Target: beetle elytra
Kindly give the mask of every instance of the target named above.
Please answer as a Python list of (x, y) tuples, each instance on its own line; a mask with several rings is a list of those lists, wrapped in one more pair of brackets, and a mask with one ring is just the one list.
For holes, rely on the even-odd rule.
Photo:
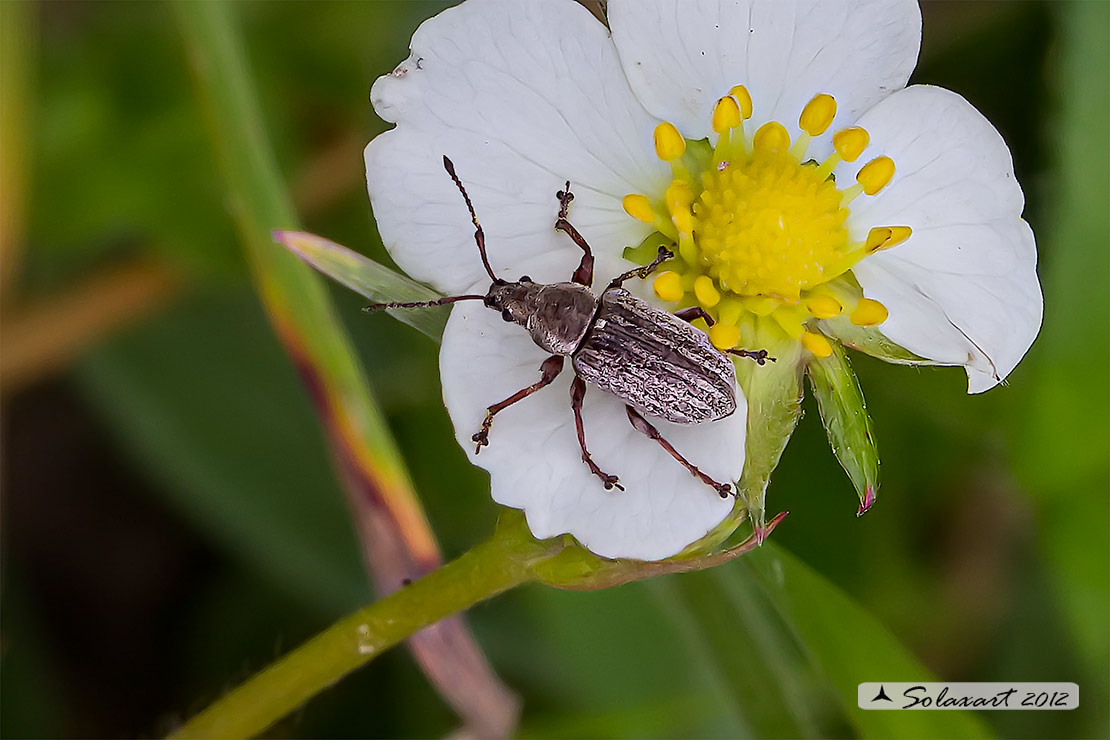
[(623, 489), (617, 476), (601, 470), (588, 451), (582, 414), (587, 382), (626, 401), (626, 412), (632, 427), (652, 439), (689, 472), (724, 497), (733, 493), (731, 485), (713, 480), (678, 452), (645, 416), (681, 424), (694, 424), (728, 417), (737, 410), (735, 368), (728, 354), (751, 358), (762, 366), (769, 359), (766, 350), (719, 350), (711, 344), (706, 334), (688, 323), (699, 317), (712, 326), (713, 318), (698, 306), (671, 314), (631, 295), (621, 284), (633, 278), (646, 278), (674, 254), (663, 246), (650, 264), (627, 271), (613, 279), (599, 297), (592, 292), (594, 258), (589, 244), (567, 218), (572, 199), (569, 182), (556, 195), (560, 206), (554, 228), (566, 234), (584, 253), (569, 282), (539, 284), (526, 276), (512, 282), (497, 278), (488, 262), (484, 234), (472, 203), (449, 158), (443, 156), (443, 165), (464, 198), (475, 229), (474, 237), (484, 269), (492, 281), (486, 294), (449, 296), (433, 301), (372, 304), (364, 310), (431, 307), (466, 300), (481, 300), (505, 319), (527, 329), (536, 345), (552, 354), (540, 365), (540, 380), (488, 408), (484, 421), (472, 438), (478, 452), (487, 444), (494, 418), (499, 412), (551, 384), (564, 368), (565, 358), (569, 357), (575, 376), (571, 386), (571, 405), (583, 461), (607, 489)]

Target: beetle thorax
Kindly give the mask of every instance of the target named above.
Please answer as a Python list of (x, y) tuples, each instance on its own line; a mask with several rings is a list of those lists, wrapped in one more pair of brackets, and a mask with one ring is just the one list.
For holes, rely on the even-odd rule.
[(526, 327), (537, 345), (553, 354), (570, 355), (576, 350), (588, 331), (596, 311), (598, 300), (587, 287), (573, 283), (538, 284), (526, 279), (517, 282), (492, 285), (485, 301), (488, 307), (501, 311), (504, 319)]

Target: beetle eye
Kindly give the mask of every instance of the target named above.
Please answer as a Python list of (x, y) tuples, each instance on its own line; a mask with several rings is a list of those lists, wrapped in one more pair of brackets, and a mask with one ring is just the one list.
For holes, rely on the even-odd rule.
[(504, 321), (509, 322), (513, 322), (514, 320), (512, 315), (509, 309), (502, 309), (501, 315)]
[(531, 283), (533, 282), (531, 278), (526, 275), (521, 277), (520, 278), (518, 282), (525, 283)]

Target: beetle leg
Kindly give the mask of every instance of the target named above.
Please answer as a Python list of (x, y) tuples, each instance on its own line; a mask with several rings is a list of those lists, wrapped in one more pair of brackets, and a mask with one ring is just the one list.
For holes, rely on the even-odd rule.
[(506, 399), (489, 407), (484, 420), (479, 431), (472, 436), (472, 441), (476, 443), (476, 454), (480, 453), (482, 447), (488, 445), (488, 435), (495, 415), (506, 408), (520, 401), (553, 382), (563, 369), (564, 357), (560, 355), (551, 355), (541, 365), (540, 370), (542, 374), (541, 379), (535, 383), (515, 393)]
[(619, 484), (619, 478), (602, 471), (593, 460), (586, 445), (582, 412), (583, 401), (586, 389), (585, 383), (581, 377), (576, 376), (571, 386), (571, 395), (572, 409), (574, 414), (577, 434), (582, 453), (582, 460), (589, 468), (593, 474), (601, 480), (606, 490), (616, 489), (623, 491), (624, 487)]
[(674, 257), (674, 253), (665, 247), (660, 245), (657, 255), (653, 261), (647, 265), (630, 270), (623, 273), (612, 280), (607, 288), (613, 288), (620, 287), (624, 281), (634, 278), (645, 279), (650, 275), (664, 262)]
[(706, 324), (711, 327), (714, 325), (715, 321), (705, 310), (700, 307), (691, 307), (673, 313), (677, 317), (691, 323), (696, 319), (700, 318), (705, 320)]
[(556, 195), (560, 204), (560, 208), (554, 229), (565, 232), (576, 245), (580, 247), (584, 253), (581, 261), (571, 278), (572, 282), (591, 287), (593, 278), (594, 260), (591, 248), (582, 235), (568, 220), (569, 207), (574, 198), (573, 194), (570, 190), (570, 181), (566, 181), (564, 190), (558, 191)]
[(778, 360), (774, 357), (770, 357), (766, 349), (762, 349), (755, 351), (739, 349), (730, 349), (725, 351), (736, 356), (751, 358), (760, 366), (765, 365), (767, 361), (775, 362)]
[(724, 499), (733, 493), (732, 488), (729, 484), (719, 483), (705, 474), (697, 467), (684, 458), (662, 435), (659, 431), (638, 412), (632, 406), (626, 405), (626, 412), (633, 427), (651, 439), (654, 440), (693, 475), (712, 488)]

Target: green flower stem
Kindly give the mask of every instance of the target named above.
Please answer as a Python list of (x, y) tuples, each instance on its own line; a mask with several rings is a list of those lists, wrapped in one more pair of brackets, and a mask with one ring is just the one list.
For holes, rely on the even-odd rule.
[(493, 537), (453, 561), (387, 597), (344, 618), (252, 677), (174, 732), (171, 738), (252, 738), (349, 673), (425, 627), (522, 583), (535, 579), (534, 564), (551, 554), (551, 550), (514, 527), (501, 526)]

